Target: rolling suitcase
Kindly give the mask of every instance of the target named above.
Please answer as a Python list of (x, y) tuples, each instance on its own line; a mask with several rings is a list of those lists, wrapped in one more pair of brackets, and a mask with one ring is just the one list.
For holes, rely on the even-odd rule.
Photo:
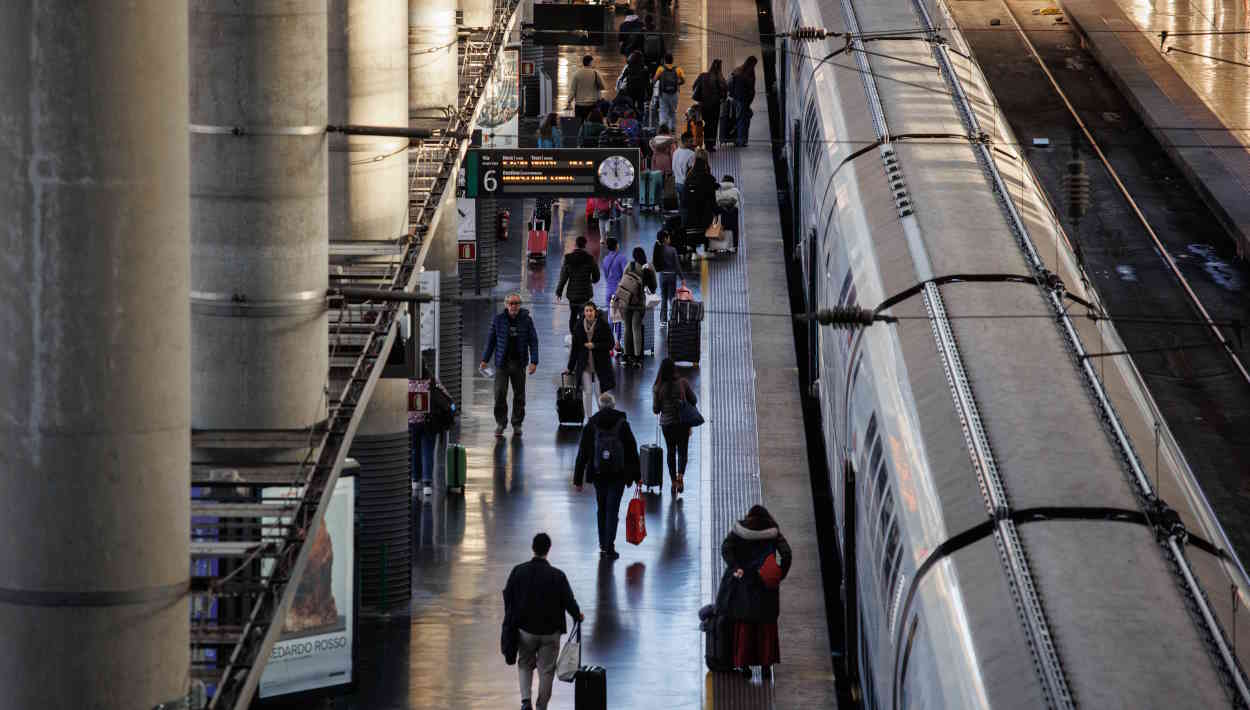
[(640, 447), (639, 452), (641, 468), (642, 486), (646, 489), (654, 488), (662, 489), (663, 483), (663, 472), (664, 458), (662, 448), (656, 444), (645, 444)]
[(709, 604), (700, 610), (701, 627), (705, 634), (705, 663), (709, 671), (720, 672), (731, 671), (733, 667), (733, 621), (725, 614), (719, 612), (714, 605)]
[[(677, 291), (677, 296), (670, 305), (672, 309), (671, 319), (679, 323), (698, 323), (702, 321), (703, 317), (703, 302), (682, 298), (682, 293), (683, 289), (679, 288)], [(688, 289), (685, 293), (689, 294)]]
[(667, 343), (668, 357), (677, 363), (689, 363), (696, 366), (699, 361), (701, 345), (700, 340), (700, 321), (681, 321), (672, 317), (668, 326), (668, 336)]
[(557, 391), (557, 411), (559, 424), (578, 426), (582, 425), (585, 415), (581, 388), (577, 386), (572, 374), (566, 374), (562, 376), (561, 384)]
[(579, 670), (575, 679), (575, 710), (606, 710), (607, 706), (606, 697), (606, 671), (602, 666), (584, 666)]
[(657, 353), (656, 346), (656, 307), (652, 306), (648, 306), (643, 314), (643, 354), (653, 356)]
[(665, 173), (663, 176), (661, 206), (664, 211), (675, 211), (679, 209), (679, 204), (675, 179), (673, 173)]
[(463, 492), (465, 488), (467, 468), (467, 457), (465, 447), (459, 444), (448, 444), (446, 451), (446, 486), (447, 490), (457, 489)]
[(548, 238), (549, 234), (545, 222), (537, 219), (532, 219), (529, 225), (526, 250), (527, 258), (531, 261), (540, 261), (545, 260), (548, 248)]

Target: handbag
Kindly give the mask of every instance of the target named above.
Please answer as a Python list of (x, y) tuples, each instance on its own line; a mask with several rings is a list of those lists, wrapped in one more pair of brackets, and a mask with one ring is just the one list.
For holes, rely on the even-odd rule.
[(576, 622), (560, 652), (556, 664), (556, 674), (559, 680), (566, 682), (574, 682), (581, 664), (581, 647), (580, 622)]
[(641, 487), (635, 487), (635, 495), (629, 502), (626, 519), (626, 539), (630, 544), (639, 545), (646, 538), (645, 513), (645, 504), (641, 492)]
[(678, 405), (677, 420), (680, 425), (693, 428), (701, 425), (705, 422), (704, 418), (695, 405), (683, 398)]
[(722, 236), (722, 226), (719, 214), (718, 215), (714, 217), (714, 218), (712, 223), (705, 229), (705, 236), (709, 239), (720, 239)]
[(779, 588), (783, 573), (776, 551), (774, 551), (765, 557), (758, 570), (758, 573), (765, 587), (770, 590), (775, 590)]
[(692, 100), (696, 102), (703, 102), (704, 100), (703, 86), (707, 78), (707, 74), (701, 74), (696, 80), (692, 89)]

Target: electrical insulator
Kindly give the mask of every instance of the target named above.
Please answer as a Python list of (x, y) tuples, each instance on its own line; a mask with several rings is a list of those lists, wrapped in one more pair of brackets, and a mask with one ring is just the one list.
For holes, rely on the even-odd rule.
[(814, 320), (822, 325), (831, 326), (837, 329), (848, 329), (868, 326), (880, 318), (882, 320), (890, 320), (886, 317), (879, 317), (871, 310), (852, 305), (845, 305), (816, 311), (815, 313), (798, 316), (802, 320)]
[(1086, 171), (1084, 161), (1074, 160), (1067, 163), (1066, 173), (1064, 177), (1064, 186), (1067, 198), (1069, 218), (1075, 222), (1079, 221), (1089, 209), (1091, 205), (1091, 187), (1090, 178)]
[(839, 35), (839, 33), (829, 32), (823, 28), (805, 27), (799, 27), (790, 33), (790, 38), (797, 40), (816, 40)]

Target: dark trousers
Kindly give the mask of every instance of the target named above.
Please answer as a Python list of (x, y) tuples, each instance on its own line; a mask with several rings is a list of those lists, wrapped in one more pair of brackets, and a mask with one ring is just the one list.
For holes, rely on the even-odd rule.
[(423, 423), (414, 424), (410, 422), (409, 426), (410, 440), (410, 476), (412, 482), (423, 482), (427, 485), (432, 485), (434, 470), (434, 454), (437, 441), (438, 433), (428, 431)]
[(690, 427), (677, 423), (662, 426), (662, 433), (665, 441), (667, 452), (667, 458), (670, 480), (674, 480), (677, 474), (684, 475), (688, 460), (688, 448), (691, 431)]
[(569, 326), (570, 335), (573, 333), (578, 322), (583, 316), (583, 311), (586, 301), (575, 302), (570, 299), (569, 304), (570, 309)]
[(595, 106), (594, 104), (575, 104), (574, 110), (574, 114), (578, 124), (579, 130), (582, 123), (583, 124)]
[(619, 511), (625, 487), (625, 483), (619, 482), (613, 483), (596, 483), (597, 517), (599, 545), (601, 550), (613, 550), (619, 522)]
[(504, 362), (498, 369), (495, 376), (494, 389), (494, 415), (497, 425), (503, 427), (508, 421), (507, 394), (510, 383), (513, 396), (511, 422), (514, 427), (522, 423), (525, 416), (526, 395), (525, 391), (526, 379), (526, 363)]
[(702, 106), (702, 114), (705, 126), (705, 145), (710, 148), (715, 147), (717, 140), (719, 127), (720, 109), (720, 103), (711, 104), (705, 102)]
[(741, 105), (738, 113), (736, 117), (736, 138), (735, 142), (737, 146), (742, 147), (747, 146), (749, 135), (749, 129), (751, 118), (751, 111), (748, 105)]
[(661, 308), (660, 319), (662, 323), (666, 323), (668, 319), (669, 306), (675, 295), (677, 280), (677, 276), (676, 272), (666, 271), (660, 274)]
[(624, 328), (625, 336), (624, 341), (625, 353), (631, 357), (642, 358), (644, 346), (643, 319), (646, 309), (639, 307), (627, 307), (624, 313)]

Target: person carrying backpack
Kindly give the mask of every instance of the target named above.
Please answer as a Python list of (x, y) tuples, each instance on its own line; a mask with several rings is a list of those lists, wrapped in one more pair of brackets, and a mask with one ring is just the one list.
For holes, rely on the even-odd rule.
[[(410, 440), (410, 473), (412, 491), (416, 491), (419, 481), (423, 486), (423, 495), (428, 496), (433, 494), (434, 453), (439, 435), (451, 429), (454, 423), (456, 406), (448, 391), (433, 374), (430, 365), (434, 355), (432, 350), (422, 358), (422, 379), (409, 379), (409, 407), (408, 416)], [(423, 399), (425, 404), (425, 410), (420, 412), (416, 406)]]
[(635, 247), (632, 254), (633, 259), (625, 268), (618, 282), (614, 297), (621, 306), (624, 323), (624, 364), (628, 367), (641, 368), (644, 341), (643, 322), (646, 311), (646, 293), (656, 293), (658, 286), (656, 272), (647, 262), (645, 251), (640, 247)]
[(623, 93), (631, 98), (634, 109), (640, 109), (645, 105), (650, 76), (642, 54), (638, 51), (634, 51), (629, 54), (627, 61), (617, 82), (618, 95)]
[(663, 63), (654, 71), (653, 79), (659, 102), (659, 122), (664, 125), (677, 126), (677, 108), (679, 87), (685, 83), (685, 77), (682, 69), (674, 65), (674, 59), (672, 54), (665, 54)]
[(614, 546), (619, 522), (619, 510), (625, 487), (639, 484), (641, 470), (636, 439), (630, 427), (625, 413), (616, 409), (614, 395), (606, 392), (599, 396), (600, 409), (587, 423), (583, 429), (574, 470), (573, 485), (580, 493), (584, 481), (594, 484), (596, 489), (598, 537), (601, 554), (606, 559), (618, 559), (619, 555)]

